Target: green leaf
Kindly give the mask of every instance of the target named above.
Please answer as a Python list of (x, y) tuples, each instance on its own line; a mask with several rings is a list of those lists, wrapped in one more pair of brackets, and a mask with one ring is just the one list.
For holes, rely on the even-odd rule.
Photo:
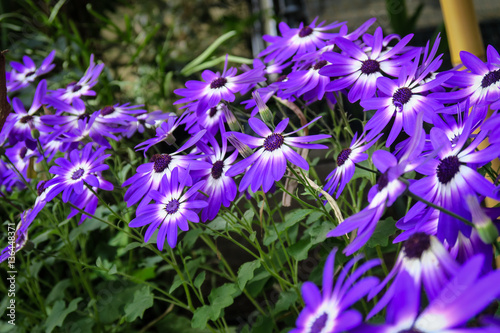
[(179, 275), (175, 275), (174, 280), (169, 290), (169, 292), (170, 294), (174, 292), (177, 288), (183, 284), (183, 282), (180, 278)]
[(372, 248), (376, 247), (378, 245), (384, 247), (388, 245), (388, 240), (390, 236), (394, 235), (396, 229), (395, 224), (395, 220), (391, 217), (390, 217), (382, 221), (379, 221), (373, 234), (368, 241), (366, 245)]
[(207, 272), (203, 271), (195, 278), (194, 282), (194, 286), (199, 289), (203, 283), (206, 277), (206, 273)]
[(295, 302), (297, 300), (298, 296), (295, 290), (289, 290), (280, 293), (278, 301), (277, 301), (273, 311), (274, 315), (276, 315), (283, 311), (285, 311), (289, 309)]
[(209, 319), (213, 317), (213, 314), (214, 310), (211, 306), (205, 305), (203, 305), (195, 310), (195, 311), (192, 318), (191, 323), (192, 328), (196, 328), (201, 329), (205, 328), (207, 323)]
[(138, 317), (142, 319), (143, 314), (145, 310), (153, 306), (154, 300), (154, 296), (151, 291), (149, 286), (144, 286), (134, 292), (134, 297), (132, 302), (127, 304), (124, 309), (125, 311), (125, 317), (128, 322), (132, 322)]
[(71, 281), (69, 279), (65, 279), (60, 281), (53, 287), (53, 288), (49, 294), (46, 299), (46, 304), (50, 304), (56, 300), (60, 300), (64, 298), (64, 292), (68, 287), (72, 285)]
[(46, 321), (45, 325), (46, 329), (45, 332), (48, 333), (52, 332), (55, 327), (61, 327), (67, 315), (76, 310), (78, 303), (83, 299), (79, 297), (72, 300), (67, 308), (64, 300), (58, 300), (54, 305)]
[(287, 252), (294, 258), (299, 261), (302, 260), (306, 259), (308, 255), (308, 252), (312, 246), (313, 245), (310, 238), (308, 237), (304, 237), (298, 242), (287, 248)]
[(192, 327), (201, 329), (205, 328), (208, 320), (216, 321), (220, 316), (222, 310), (233, 303), (235, 298), (241, 293), (235, 284), (227, 283), (213, 290), (210, 294), (208, 298), (210, 302), (210, 307), (209, 305), (205, 305), (195, 310), (191, 323)]
[(261, 266), (260, 260), (256, 260), (249, 262), (245, 263), (239, 268), (238, 273), (238, 283), (239, 289), (243, 291), (248, 281), (250, 281), (254, 276), (254, 271)]

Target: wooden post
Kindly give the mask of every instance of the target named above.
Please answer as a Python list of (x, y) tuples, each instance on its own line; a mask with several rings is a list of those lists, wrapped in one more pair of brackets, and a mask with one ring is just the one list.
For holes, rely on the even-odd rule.
[(482, 39), (472, 0), (440, 0), (451, 55), (452, 64), (455, 66), (461, 64), (460, 55), (460, 51), (467, 51), (475, 55), (484, 60), (485, 58), (485, 50)]

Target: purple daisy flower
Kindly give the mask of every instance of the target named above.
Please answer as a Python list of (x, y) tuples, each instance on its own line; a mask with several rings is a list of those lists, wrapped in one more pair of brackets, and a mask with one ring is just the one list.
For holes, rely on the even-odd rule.
[(383, 35), (382, 30), (379, 26), (374, 33), (374, 40), (371, 52), (367, 53), (362, 50), (361, 46), (357, 45), (351, 41), (344, 38), (336, 38), (335, 43), (344, 53), (327, 52), (322, 56), (333, 65), (324, 66), (320, 71), (320, 74), (332, 77), (342, 77), (327, 84), (326, 91), (338, 91), (350, 87), (348, 95), (348, 99), (352, 103), (361, 99), (366, 99), (374, 96), (376, 89), (376, 80), (385, 73), (395, 77), (399, 75), (401, 65), (415, 56), (415, 52), (410, 51), (403, 55), (397, 56), (410, 40), (413, 35), (411, 34), (403, 38), (392, 48), (386, 52), (382, 52), (383, 46)]
[(345, 24), (345, 22), (340, 23), (336, 22), (323, 26), (325, 23), (324, 21), (316, 25), (318, 18), (316, 18), (306, 27), (302, 22), (298, 28), (290, 28), (286, 23), (282, 22), (278, 25), (282, 37), (265, 35), (262, 39), (271, 44), (257, 56), (261, 57), (267, 55), (263, 60), (267, 63), (273, 60), (277, 62), (282, 62), (297, 54), (302, 54), (312, 52), (325, 46), (327, 39), (328, 41), (339, 34), (325, 32), (336, 28)]
[(96, 188), (101, 188), (108, 187), (101, 184), (96, 174), (100, 171), (106, 170), (110, 167), (102, 162), (111, 154), (103, 155), (105, 148), (100, 148), (93, 152), (92, 143), (88, 143), (81, 151), (77, 149), (72, 150), (69, 154), (69, 159), (63, 158), (58, 158), (54, 161), (59, 166), (52, 166), (49, 171), (57, 176), (47, 182), (45, 186), (48, 187), (54, 185), (46, 196), (46, 200), (49, 201), (62, 192), (62, 200), (67, 203), (72, 193), (81, 194), (84, 190), (84, 182)]
[(272, 132), (264, 122), (257, 118), (250, 118), (248, 124), (261, 138), (257, 138), (246, 134), (235, 132), (228, 132), (228, 135), (233, 135), (241, 142), (253, 148), (259, 147), (259, 149), (250, 156), (232, 166), (226, 173), (227, 176), (232, 177), (244, 172), (247, 167), (251, 166), (249, 170), (244, 174), (239, 186), (239, 190), (243, 191), (251, 185), (252, 191), (256, 192), (262, 187), (263, 191), (267, 192), (275, 182), (280, 180), (284, 176), (288, 161), (295, 165), (300, 167), (305, 170), (310, 169), (307, 161), (294, 150), (291, 147), (311, 149), (327, 149), (327, 146), (319, 144), (306, 144), (310, 142), (325, 139), (331, 136), (322, 134), (308, 136), (290, 137), (289, 136), (308, 126), (320, 118), (318, 117), (295, 131), (285, 134), (284, 133), (290, 118), (283, 119)]
[(429, 66), (427, 71), (423, 71), (417, 78), (418, 59), (409, 65), (402, 67), (398, 80), (392, 80), (385, 77), (381, 77), (377, 79), (377, 87), (383, 96), (361, 100), (360, 104), (366, 110), (377, 110), (371, 119), (365, 124), (365, 130), (369, 132), (368, 139), (380, 134), (393, 117), (395, 119), (386, 142), (386, 148), (391, 145), (403, 129), (408, 135), (412, 135), (415, 124), (416, 117), (419, 112), (423, 112), (425, 122), (432, 122), (432, 116), (434, 110), (441, 109), (443, 105), (425, 94), (440, 85), (450, 77), (450, 74), (441, 76), (425, 84), (420, 83), (430, 73), (429, 70), (434, 66)]
[[(232, 177), (227, 176), (226, 172), (235, 161), (238, 155), (238, 151), (234, 150), (230, 156), (226, 158), (227, 148), (227, 142), (222, 123), (220, 123), (222, 135), (222, 146), (221, 148), (213, 136), (208, 133), (206, 137), (213, 148), (202, 142), (198, 143), (198, 148), (206, 154), (206, 160), (213, 166), (209, 169), (196, 170), (192, 172), (193, 177), (204, 180), (204, 185), (200, 190), (208, 195), (208, 206), (201, 211), (201, 217), (203, 222), (214, 219), (217, 215), (222, 205), (229, 207), (231, 202), (235, 199), (237, 191), (236, 184)], [(204, 195), (199, 196), (204, 198)]]
[(397, 286), (400, 282), (402, 272), (407, 272), (412, 278), (419, 294), (422, 283), (429, 300), (433, 300), (440, 292), (449, 279), (457, 273), (460, 267), (442, 244), (436, 237), (420, 232), (416, 232), (406, 240), (393, 268), (381, 284), (371, 290), (368, 297), (370, 299), (379, 293), (387, 284), (391, 279), (395, 279), (384, 295), (370, 312), (366, 318), (370, 318), (386, 306), (391, 299), (398, 296), (395, 292)]
[(26, 87), (33, 82), (36, 78), (41, 76), (51, 71), (55, 66), (52, 62), (55, 56), (56, 51), (54, 50), (42, 61), (41, 66), (37, 68), (35, 64), (31, 58), (27, 56), (23, 56), (23, 64), (16, 62), (11, 62), (10, 64), (13, 69), (8, 76), (7, 87), (7, 91), (12, 92), (22, 89)]
[(94, 55), (92, 54), (90, 58), (90, 64), (82, 78), (77, 82), (73, 82), (69, 84), (64, 88), (61, 88), (50, 92), (51, 96), (69, 104), (71, 104), (76, 100), (80, 100), (80, 96), (95, 96), (96, 92), (90, 89), (97, 84), (98, 78), (104, 67), (104, 64), (95, 65), (94, 60)]
[(378, 170), (382, 173), (377, 182), (370, 190), (368, 196), (369, 205), (358, 213), (349, 217), (341, 223), (333, 230), (328, 233), (326, 237), (337, 237), (345, 234), (355, 229), (359, 229), (357, 235), (354, 241), (347, 246), (344, 250), (345, 255), (350, 255), (361, 248), (368, 240), (375, 230), (377, 224), (386, 208), (391, 206), (394, 202), (405, 190), (406, 186), (402, 181), (398, 179), (403, 173), (397, 160), (390, 152), (379, 150), (373, 153), (372, 160)]
[(144, 239), (146, 243), (150, 238), (155, 230), (159, 228), (157, 239), (157, 246), (160, 251), (163, 249), (165, 238), (167, 238), (168, 245), (172, 248), (176, 247), (178, 234), (178, 227), (185, 232), (189, 229), (188, 220), (195, 223), (199, 222), (199, 216), (192, 210), (206, 207), (208, 205), (206, 201), (194, 200), (198, 190), (202, 187), (204, 182), (200, 181), (184, 192), (187, 177), (179, 177), (178, 168), (173, 170), (171, 177), (163, 177), (161, 180), (161, 192), (154, 190), (149, 191), (149, 196), (157, 202), (138, 209), (136, 215), (138, 216), (130, 222), (129, 226), (133, 228), (141, 227), (149, 224)]
[(196, 109), (197, 114), (200, 114), (208, 109), (216, 106), (222, 101), (234, 102), (236, 93), (246, 88), (248, 84), (254, 84), (265, 80), (263, 69), (256, 69), (245, 72), (239, 75), (236, 75), (238, 69), (234, 68), (227, 69), (227, 57), (226, 59), (223, 73), (217, 72), (215, 73), (209, 70), (203, 71), (202, 76), (203, 81), (197, 81), (191, 80), (186, 82), (186, 88), (177, 89), (173, 92), (179, 95), (185, 97), (173, 103), (177, 104), (197, 102)]
[(378, 283), (378, 279), (374, 277), (367, 277), (360, 279), (360, 277), (370, 269), (379, 264), (379, 259), (371, 260), (363, 264), (352, 272), (351, 276), (347, 277), (348, 272), (361, 258), (361, 256), (357, 256), (349, 261), (343, 268), (334, 284), (334, 266), (335, 256), (337, 249), (334, 249), (329, 255), (326, 261), (323, 274), (323, 287), (322, 294), (314, 283), (310, 282), (305, 282), (302, 287), (302, 296), (306, 305), (299, 315), (296, 322), (296, 328), (290, 331), (290, 333), (313, 333), (326, 332), (331, 333), (348, 331), (362, 323), (362, 315), (356, 310), (350, 309), (352, 305), (364, 296)]
[(32, 149), (36, 149), (36, 140), (33, 139), (31, 132), (34, 129), (39, 129), (41, 125), (40, 117), (33, 115), (39, 110), (42, 105), (42, 99), (45, 97), (47, 85), (45, 80), (42, 80), (38, 85), (30, 108), (27, 112), (22, 102), (17, 96), (12, 101), (12, 105), (14, 112), (9, 114), (6, 121), (6, 127), (11, 128), (8, 135), (9, 139), (9, 144), (13, 145), (18, 142), (23, 142)]
[(447, 84), (463, 88), (452, 92), (439, 92), (432, 95), (435, 98), (447, 103), (454, 103), (458, 101), (462, 101), (469, 97), (471, 105), (478, 104), (488, 104), (500, 100), (500, 55), (493, 46), (488, 45), (487, 50), (487, 62), (485, 63), (477, 57), (469, 52), (461, 51), (460, 56), (462, 62), (469, 71), (457, 71), (459, 70), (450, 71), (453, 75), (447, 82)]
[[(188, 113), (184, 113), (179, 117), (173, 114), (162, 123), (161, 126), (156, 129), (156, 136), (143, 142), (139, 144), (134, 148), (137, 150), (144, 150), (144, 156), (146, 156), (146, 152), (153, 146), (163, 141), (170, 145), (175, 142), (175, 138), (173, 135), (173, 133), (184, 120)], [(206, 130), (202, 130), (197, 132), (188, 142), (192, 141), (196, 142), (205, 134)], [(191, 146), (192, 144), (188, 145)]]
[(136, 118), (136, 120), (128, 124), (128, 128), (121, 134), (128, 138), (132, 137), (136, 132), (143, 133), (146, 128), (154, 128), (159, 126), (164, 120), (169, 118), (173, 113), (166, 113), (161, 110), (157, 110), (152, 112), (139, 114)]
[[(475, 151), (476, 147), (486, 138), (488, 132), (484, 130), (478, 133), (474, 140), (465, 148), (465, 144), (470, 137), (473, 117), (469, 117), (466, 122), (465, 127), (454, 147), (445, 132), (437, 126), (431, 129), (430, 137), (432, 145), (439, 159), (432, 159), (426, 158), (424, 163), (417, 168), (417, 172), (429, 176), (418, 180), (411, 185), (409, 190), (413, 193), (462, 217), (470, 220), (470, 213), (465, 205), (457, 205), (456, 202), (461, 202), (469, 195), (474, 195), (478, 194), (498, 199), (497, 188), (477, 172), (476, 168), (489, 162), (499, 156), (500, 144), (494, 144), (480, 151)], [(449, 244), (455, 244), (459, 231), (466, 237), (470, 237), (471, 227), (459, 220), (447, 214), (440, 214), (437, 233), (437, 237), (442, 240), (446, 240)], [(427, 207), (424, 203), (418, 202), (407, 213), (405, 220), (410, 220)]]
[(330, 77), (319, 74), (320, 69), (329, 64), (326, 60), (320, 58), (314, 64), (309, 65), (307, 69), (302, 69), (294, 71), (288, 75), (288, 80), (279, 87), (283, 90), (283, 95), (287, 100), (292, 94), (298, 97), (303, 96), (305, 101), (310, 101), (321, 100), (325, 94), (325, 88), (331, 82)]
[(184, 121), (186, 124), (186, 129), (188, 129), (188, 133), (191, 135), (198, 133), (202, 129), (206, 129), (208, 133), (209, 133), (215, 136), (219, 130), (219, 121), (226, 122), (225, 112), (226, 113), (224, 109), (228, 107), (223, 103), (221, 103), (216, 106), (208, 109), (203, 113), (201, 115), (197, 115), (196, 112), (191, 113), (186, 117)]
[(196, 170), (209, 169), (212, 167), (210, 163), (197, 160), (201, 156), (193, 154), (180, 155), (180, 153), (194, 145), (197, 140), (190, 139), (174, 153), (168, 154), (156, 154), (151, 157), (150, 162), (140, 165), (137, 169), (137, 173), (122, 184), (122, 187), (131, 185), (125, 194), (124, 199), (127, 203), (128, 207), (140, 201), (139, 208), (149, 203), (151, 199), (146, 195), (152, 190), (159, 190), (163, 177), (170, 178), (173, 170), (178, 169), (179, 176), (189, 187), (193, 182), (188, 170)]
[[(85, 187), (82, 193), (79, 194), (75, 192), (71, 194), (69, 201), (73, 203), (77, 207), (81, 210), (77, 210), (76, 208), (72, 207), (70, 213), (67, 218), (67, 220), (77, 215), (82, 210), (86, 212), (91, 215), (95, 215), (94, 214), (98, 205), (98, 197), (94, 195), (91, 190)], [(99, 188), (108, 191), (112, 191), (114, 187), (111, 183), (103, 179), (99, 171), (96, 175), (99, 182)], [(86, 219), (91, 217), (83, 213), (82, 214), (78, 224), (80, 224)], [(97, 191), (98, 187), (92, 187), (93, 191)]]
[(364, 152), (370, 148), (377, 140), (377, 138), (367, 143), (364, 134), (358, 138), (358, 133), (356, 132), (349, 147), (342, 150), (338, 155), (336, 160), (337, 166), (326, 178), (327, 182), (324, 188), (329, 194), (333, 195), (335, 191), (337, 191), (336, 198), (338, 198), (347, 184), (351, 179), (355, 172), (355, 164), (368, 159), (368, 155)]
[(440, 292), (429, 304), (425, 309), (421, 310), (420, 305), (420, 293), (415, 284), (412, 277), (406, 272), (402, 272), (400, 280), (394, 291), (395, 296), (389, 304), (385, 324), (377, 326), (365, 324), (352, 331), (356, 333), (366, 332), (381, 333), (404, 332), (439, 333), (496, 332), (494, 328), (479, 327), (467, 328), (466, 323), (483, 310), (500, 295), (500, 285), (498, 281), (500, 277), (500, 271), (495, 271), (480, 277), (483, 257), (479, 255), (466, 262), (460, 269), (443, 287)]
[(125, 104), (118, 104), (106, 106), (100, 110), (99, 116), (97, 117), (96, 122), (105, 124), (108, 128), (120, 128), (122, 131), (128, 128), (130, 123), (138, 121), (135, 115), (143, 114), (147, 112), (146, 110), (141, 108), (144, 105), (130, 105), (130, 102)]

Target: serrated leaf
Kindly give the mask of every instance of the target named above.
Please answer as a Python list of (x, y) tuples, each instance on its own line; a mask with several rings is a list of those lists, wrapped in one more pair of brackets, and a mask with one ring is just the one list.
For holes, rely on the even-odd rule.
[(55, 327), (61, 327), (67, 315), (71, 313), (77, 309), (77, 304), (83, 299), (79, 297), (72, 300), (66, 308), (66, 304), (64, 300), (60, 300), (56, 301), (47, 319), (45, 324), (46, 328), (45, 332), (48, 333), (52, 332)]
[(395, 224), (395, 220), (391, 217), (386, 219), (378, 222), (376, 228), (374, 232), (366, 244), (369, 247), (373, 248), (379, 245), (383, 247), (388, 246), (388, 241), (390, 236), (394, 235), (396, 229)]
[(152, 294), (149, 286), (143, 286), (134, 292), (133, 301), (127, 304), (124, 309), (125, 311), (125, 318), (128, 322), (132, 322), (138, 317), (142, 319), (143, 314), (145, 310), (153, 306), (154, 300), (154, 295)]
[(245, 263), (239, 268), (238, 273), (238, 283), (239, 289), (243, 291), (248, 281), (250, 281), (254, 276), (254, 271), (261, 266), (260, 260), (256, 260), (249, 262)]

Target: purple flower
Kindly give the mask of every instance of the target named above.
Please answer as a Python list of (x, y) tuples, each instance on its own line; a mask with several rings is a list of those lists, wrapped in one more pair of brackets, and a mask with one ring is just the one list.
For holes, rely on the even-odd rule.
[(374, 164), (381, 173), (377, 182), (370, 190), (368, 194), (369, 205), (358, 213), (349, 217), (341, 223), (333, 230), (328, 233), (326, 237), (337, 237), (345, 234), (355, 229), (358, 229), (356, 239), (347, 246), (344, 250), (345, 255), (350, 255), (361, 248), (368, 240), (375, 230), (377, 224), (386, 208), (391, 206), (394, 202), (405, 190), (406, 186), (402, 181), (398, 179), (403, 173), (397, 160), (393, 155), (386, 151), (378, 150), (373, 153), (372, 159)]
[(96, 118), (96, 122), (104, 124), (109, 128), (119, 128), (124, 131), (129, 127), (130, 123), (137, 122), (135, 115), (142, 114), (148, 112), (144, 109), (140, 109), (144, 105), (130, 105), (130, 103), (121, 104), (110, 105), (106, 106), (100, 110), (99, 116)]
[(363, 134), (360, 138), (357, 137), (358, 133), (355, 133), (349, 148), (343, 149), (338, 155), (336, 161), (338, 166), (325, 178), (328, 180), (324, 188), (329, 193), (332, 195), (336, 190), (337, 192), (336, 198), (338, 198), (347, 184), (351, 179), (355, 172), (355, 164), (368, 159), (368, 155), (364, 152), (370, 148), (377, 140), (377, 138), (366, 144), (366, 138)]
[(199, 222), (199, 216), (192, 210), (207, 207), (207, 202), (194, 199), (197, 192), (203, 185), (203, 181), (198, 182), (185, 192), (186, 177), (179, 177), (178, 169), (176, 167), (169, 178), (164, 176), (161, 180), (161, 191), (151, 190), (148, 195), (157, 202), (138, 209), (136, 215), (138, 216), (130, 222), (129, 226), (133, 228), (149, 225), (145, 235), (145, 243), (149, 240), (155, 230), (159, 228), (157, 239), (157, 246), (159, 250), (163, 250), (165, 238), (167, 238), (168, 245), (173, 248), (177, 245), (178, 227), (185, 232), (189, 229), (188, 220), (195, 223)]
[[(212, 148), (200, 141), (197, 146), (206, 154), (206, 160), (213, 166), (209, 169), (203, 169), (192, 172), (193, 177), (206, 181), (200, 190), (209, 196), (208, 198), (201, 194), (200, 197), (204, 197), (208, 202), (208, 206), (202, 210), (201, 217), (203, 222), (214, 219), (222, 206), (229, 207), (231, 202), (235, 199), (237, 191), (236, 184), (232, 177), (227, 176), (226, 172), (235, 161), (238, 155), (238, 151), (234, 150), (226, 159), (227, 147), (227, 141), (223, 131), (222, 147), (218, 147), (220, 146), (212, 135), (207, 134), (208, 142), (211, 144)], [(223, 129), (222, 124), (220, 124), (222, 130)]]
[(290, 28), (286, 23), (282, 22), (279, 25), (279, 29), (282, 36), (272, 36), (266, 35), (262, 38), (270, 44), (267, 48), (260, 53), (259, 57), (267, 55), (264, 60), (267, 63), (273, 60), (277, 62), (282, 62), (297, 54), (302, 54), (312, 52), (324, 46), (328, 40), (333, 38), (338, 34), (332, 33), (326, 33), (325, 31), (334, 29), (344, 24), (344, 22), (340, 23), (336, 22), (323, 26), (325, 22), (322, 22), (316, 25), (317, 17), (306, 27), (302, 22), (298, 28)]
[(435, 298), (440, 292), (449, 279), (457, 273), (460, 267), (442, 244), (436, 237), (420, 232), (416, 232), (406, 240), (393, 268), (381, 284), (371, 290), (368, 297), (370, 299), (379, 293), (387, 284), (390, 280), (394, 278), (394, 280), (384, 295), (370, 312), (366, 318), (370, 318), (384, 308), (390, 300), (398, 296), (395, 291), (401, 281), (401, 277), (404, 271), (409, 274), (413, 280), (418, 294), (423, 283), (427, 297), (431, 300)]
[(136, 120), (129, 123), (127, 128), (123, 135), (129, 138), (137, 132), (142, 133), (145, 131), (145, 128), (153, 128), (159, 126), (163, 120), (167, 119), (174, 113), (166, 113), (160, 110), (157, 110), (152, 112), (139, 114), (136, 118)]
[(81, 151), (77, 149), (72, 150), (69, 154), (69, 159), (63, 158), (58, 158), (54, 161), (59, 166), (52, 166), (49, 171), (57, 176), (47, 182), (45, 186), (48, 187), (54, 185), (46, 196), (46, 200), (49, 201), (62, 192), (62, 199), (65, 203), (69, 200), (72, 193), (81, 194), (84, 190), (84, 183), (96, 188), (109, 188), (108, 184), (101, 184), (96, 174), (101, 171), (106, 170), (110, 167), (102, 162), (111, 155), (103, 155), (105, 148), (100, 148), (93, 152), (92, 143), (88, 143)]
[(98, 83), (98, 77), (103, 70), (104, 64), (95, 65), (94, 60), (94, 55), (92, 54), (90, 58), (90, 63), (83, 77), (77, 82), (73, 82), (69, 84), (64, 88), (58, 89), (54, 91), (50, 91), (51, 96), (69, 104), (76, 100), (80, 100), (80, 96), (95, 96), (96, 92), (90, 89)]
[(398, 76), (402, 64), (415, 56), (415, 52), (408, 52), (402, 56), (396, 56), (409, 41), (413, 35), (411, 34), (405, 37), (387, 52), (382, 52), (383, 46), (383, 37), (382, 30), (380, 27), (375, 30), (373, 44), (371, 52), (367, 53), (362, 50), (361, 46), (357, 45), (351, 41), (344, 38), (336, 38), (335, 43), (344, 53), (341, 54), (332, 52), (328, 52), (323, 55), (325, 59), (332, 64), (324, 67), (320, 70), (320, 74), (332, 77), (342, 77), (333, 81), (327, 85), (326, 91), (338, 91), (350, 87), (348, 95), (348, 99), (352, 103), (359, 100), (373, 97), (376, 90), (376, 80), (385, 73), (394, 76)]
[(319, 58), (316, 62), (310, 65), (306, 68), (294, 71), (288, 75), (288, 80), (279, 87), (283, 90), (283, 95), (287, 100), (292, 94), (298, 97), (303, 96), (305, 101), (310, 101), (321, 100), (325, 94), (325, 88), (331, 82), (330, 78), (319, 73), (320, 69), (329, 64), (326, 60)]
[(222, 101), (234, 102), (236, 93), (246, 88), (248, 84), (254, 84), (265, 80), (263, 69), (256, 69), (245, 72), (239, 75), (236, 75), (238, 69), (234, 68), (227, 70), (227, 57), (222, 74), (218, 72), (215, 73), (209, 70), (203, 71), (202, 75), (203, 81), (197, 81), (191, 80), (186, 82), (186, 88), (177, 89), (173, 92), (184, 97), (173, 104), (191, 103), (196, 102), (196, 113), (200, 114), (208, 109), (216, 106)]
[(284, 176), (288, 161), (295, 165), (300, 167), (305, 170), (310, 169), (307, 161), (294, 150), (291, 147), (311, 149), (326, 149), (327, 146), (319, 144), (306, 144), (310, 142), (325, 139), (331, 136), (322, 134), (308, 136), (288, 137), (293, 134), (306, 127), (320, 118), (319, 116), (312, 121), (291, 133), (283, 134), (289, 122), (289, 118), (282, 120), (272, 132), (265, 123), (257, 118), (250, 118), (248, 122), (250, 126), (261, 138), (257, 138), (246, 134), (235, 132), (227, 132), (233, 135), (240, 141), (253, 148), (259, 147), (259, 149), (250, 156), (232, 166), (227, 172), (227, 176), (232, 177), (244, 172), (247, 167), (251, 166), (249, 170), (244, 174), (239, 186), (239, 190), (243, 191), (251, 185), (252, 191), (256, 192), (262, 187), (263, 191), (267, 192), (275, 182), (280, 180)]
[(149, 203), (151, 199), (146, 195), (152, 190), (159, 190), (163, 177), (170, 178), (173, 170), (178, 169), (179, 176), (189, 187), (192, 183), (192, 179), (188, 171), (189, 170), (211, 169), (211, 165), (204, 161), (198, 161), (199, 155), (192, 154), (180, 155), (180, 153), (189, 148), (196, 143), (196, 140), (190, 139), (174, 153), (168, 154), (156, 154), (151, 157), (150, 162), (140, 165), (137, 169), (137, 173), (122, 184), (122, 186), (127, 186), (131, 185), (125, 194), (124, 199), (127, 203), (128, 207), (140, 201), (139, 208)]
[(361, 256), (357, 256), (351, 260), (345, 265), (334, 283), (334, 264), (336, 249), (334, 249), (327, 258), (324, 269), (323, 276), (323, 285), (322, 294), (314, 283), (310, 282), (305, 282), (302, 287), (302, 296), (306, 305), (299, 315), (296, 322), (296, 328), (290, 331), (290, 333), (316, 333), (323, 332), (334, 333), (350, 330), (362, 323), (362, 315), (357, 311), (349, 308), (365, 295), (378, 283), (378, 279), (374, 277), (367, 277), (360, 279), (360, 277), (370, 269), (379, 264), (379, 259), (371, 260), (363, 264), (352, 272), (351, 276), (347, 277), (348, 272), (361, 258)]
[(55, 56), (56, 51), (54, 49), (42, 62), (42, 64), (37, 68), (35, 64), (31, 58), (27, 56), (23, 56), (23, 64), (16, 62), (11, 62), (10, 64), (13, 69), (8, 75), (7, 88), (8, 92), (13, 92), (25, 88), (37, 78), (51, 71), (55, 66), (52, 62)]
[(191, 135), (198, 133), (202, 129), (206, 129), (209, 134), (216, 135), (219, 130), (219, 123), (221, 120), (226, 123), (225, 113), (224, 108), (228, 107), (223, 103), (221, 103), (216, 106), (208, 109), (204, 112), (199, 115), (196, 114), (196, 112), (191, 113), (186, 117), (184, 121), (186, 124), (186, 129), (188, 129), (188, 133)]
[(378, 326), (364, 324), (352, 331), (356, 333), (366, 332), (381, 333), (404, 332), (439, 333), (496, 332), (495, 328), (465, 327), (466, 323), (479, 313), (500, 295), (500, 271), (495, 271), (485, 276), (480, 276), (483, 258), (480, 254), (467, 262), (460, 269), (441, 289), (437, 296), (431, 301), (427, 307), (421, 310), (420, 293), (411, 276), (406, 272), (402, 272), (400, 282), (395, 286), (394, 297), (387, 308), (386, 323)]
[(460, 57), (462, 62), (469, 71), (450, 71), (453, 75), (447, 82), (447, 84), (463, 88), (452, 92), (442, 92), (433, 94), (432, 97), (447, 103), (452, 103), (464, 100), (469, 97), (471, 104), (488, 104), (500, 100), (500, 56), (493, 46), (488, 45), (487, 50), (487, 62), (485, 63), (473, 54), (465, 51), (460, 51)]
[[(443, 129), (436, 127), (431, 129), (430, 137), (432, 145), (439, 159), (432, 159), (426, 158), (425, 163), (418, 167), (416, 171), (427, 176), (414, 182), (409, 188), (411, 192), (464, 218), (470, 219), (470, 214), (466, 205), (455, 204), (462, 201), (469, 195), (474, 195), (478, 194), (498, 199), (497, 191), (494, 185), (477, 172), (476, 168), (489, 162), (499, 155), (500, 148), (499, 144), (494, 144), (480, 151), (475, 151), (476, 147), (486, 138), (488, 132), (484, 130), (478, 133), (474, 140), (466, 147), (465, 145), (470, 136), (473, 121), (473, 117), (469, 117), (466, 122), (465, 127), (453, 146)], [(450, 244), (455, 244), (459, 231), (466, 237), (470, 237), (471, 227), (447, 214), (439, 214), (437, 237), (442, 240), (446, 240)], [(410, 220), (421, 212), (427, 206), (423, 203), (417, 202), (407, 213), (405, 221)]]
[(365, 130), (370, 132), (368, 135), (368, 140), (382, 132), (386, 125), (394, 118), (391, 130), (386, 143), (387, 148), (391, 145), (400, 133), (403, 128), (408, 135), (412, 135), (415, 124), (416, 117), (419, 112), (424, 112), (424, 119), (428, 122), (432, 122), (432, 115), (436, 110), (441, 109), (443, 105), (425, 94), (448, 79), (450, 75), (444, 75), (425, 84), (420, 83), (431, 72), (423, 71), (417, 78), (418, 59), (407, 66), (402, 67), (398, 80), (392, 80), (385, 77), (379, 77), (377, 80), (377, 87), (383, 96), (362, 100), (360, 104), (366, 110), (377, 110), (374, 116), (365, 124)]
[(39, 129), (41, 124), (40, 117), (33, 115), (39, 110), (42, 105), (42, 99), (45, 97), (47, 84), (45, 80), (42, 80), (38, 85), (30, 108), (27, 112), (22, 102), (18, 97), (13, 98), (12, 103), (14, 113), (10, 113), (6, 121), (6, 127), (10, 128), (10, 131), (8, 135), (10, 144), (12, 145), (18, 142), (23, 142), (32, 149), (36, 149), (36, 140), (33, 139), (31, 132), (34, 129)]

